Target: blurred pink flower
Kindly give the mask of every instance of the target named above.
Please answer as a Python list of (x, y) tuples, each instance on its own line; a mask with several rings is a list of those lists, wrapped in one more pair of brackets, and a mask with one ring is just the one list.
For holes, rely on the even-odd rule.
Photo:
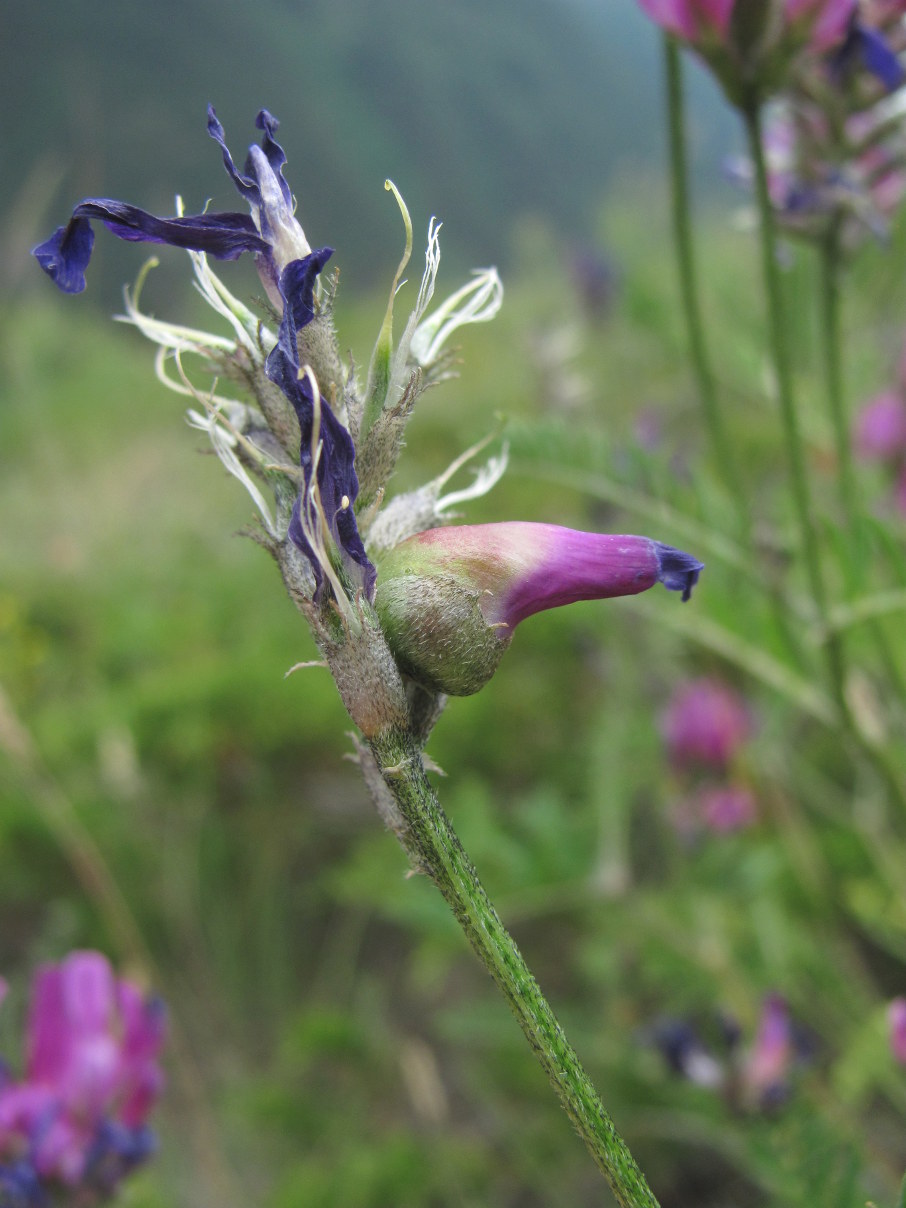
[(671, 761), (679, 767), (697, 764), (721, 770), (728, 766), (741, 746), (751, 737), (753, 730), (752, 718), (746, 703), (734, 689), (714, 678), (702, 678), (687, 682), (676, 690), (662, 717), (662, 731)]
[(906, 997), (898, 997), (889, 1004), (888, 1011), (889, 1041), (892, 1053), (896, 1060), (906, 1066)]
[(785, 1000), (779, 994), (769, 994), (765, 1000), (758, 1029), (754, 1043), (742, 1064), (740, 1075), (745, 1100), (763, 1108), (777, 1105), (788, 1095), (790, 1068), (796, 1055), (789, 1011)]
[(163, 1078), (157, 1059), (165, 1037), (165, 1013), (159, 1000), (145, 998), (131, 982), (116, 979), (106, 958), (97, 952), (74, 951), (59, 964), (41, 966), (34, 977), (28, 1017), (25, 1072), (22, 1080), (0, 1083), (0, 1159), (18, 1163), (13, 1170), (27, 1169), (41, 1180), (82, 1187), (87, 1205), (93, 1195), (112, 1188), (121, 1176), (153, 1150), (153, 1137), (145, 1125), (146, 1115), (162, 1090)]
[(880, 393), (868, 401), (860, 410), (855, 423), (855, 441), (858, 452), (865, 459), (884, 461), (895, 461), (906, 455), (906, 400), (900, 392), (889, 390)]
[(707, 829), (720, 833), (728, 833), (748, 827), (755, 821), (757, 814), (757, 804), (753, 793), (744, 785), (728, 784), (707, 787), (699, 794), (697, 804), (699, 817)]

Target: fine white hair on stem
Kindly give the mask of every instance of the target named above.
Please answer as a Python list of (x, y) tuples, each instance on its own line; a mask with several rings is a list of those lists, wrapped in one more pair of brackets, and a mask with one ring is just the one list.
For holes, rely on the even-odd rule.
[(445, 343), (456, 329), (467, 324), (485, 322), (494, 318), (500, 310), (503, 299), (503, 285), (496, 268), (491, 267), (474, 271), (473, 278), (448, 298), (426, 319), (421, 322), (411, 337), (411, 355), (422, 366), (431, 365), (438, 357)]

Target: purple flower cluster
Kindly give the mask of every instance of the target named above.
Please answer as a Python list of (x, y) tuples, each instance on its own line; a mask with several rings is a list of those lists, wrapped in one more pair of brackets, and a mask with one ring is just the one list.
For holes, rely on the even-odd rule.
[(97, 952), (75, 951), (57, 965), (42, 965), (34, 977), (28, 1019), (24, 1077), (17, 1081), (7, 1071), (0, 1072), (0, 1204), (37, 1208), (51, 1203), (50, 1194), (85, 1208), (106, 1201), (126, 1174), (154, 1151), (154, 1138), (145, 1121), (161, 1091), (164, 1079), (157, 1060), (166, 1035), (165, 1009), (159, 1000), (146, 997), (132, 982), (115, 978), (107, 959)]
[[(769, 111), (763, 139), (770, 196), (779, 224), (788, 234), (818, 242), (833, 236), (845, 250), (855, 247), (868, 234), (885, 239), (892, 218), (906, 193), (906, 141), (898, 114), (901, 104), (899, 93), (906, 79), (901, 57), (906, 47), (906, 33), (902, 24), (906, 6), (903, 0), (852, 5), (842, 38), (838, 38), (831, 53), (807, 56), (788, 74), (778, 100)], [(729, 162), (728, 175), (750, 188), (754, 174), (751, 163), (744, 158)]]
[(739, 779), (735, 766), (738, 756), (754, 733), (753, 717), (745, 702), (733, 688), (714, 678), (701, 678), (684, 683), (676, 690), (662, 716), (661, 728), (669, 762), (683, 790), (683, 796), (676, 813), (676, 822), (679, 830), (693, 833), (703, 828), (721, 833), (742, 829), (753, 821), (757, 812), (756, 800), (748, 786)]
[(742, 1030), (736, 1020), (725, 1014), (718, 1014), (711, 1028), (684, 1018), (663, 1018), (648, 1033), (652, 1042), (662, 1054), (670, 1070), (697, 1085), (723, 1094), (734, 1108), (752, 1111), (772, 1111), (783, 1105), (791, 1094), (794, 1069), (812, 1058), (814, 1047), (813, 1038), (793, 1020), (785, 999), (775, 992), (765, 997), (753, 1041), (748, 1046), (743, 1043)]

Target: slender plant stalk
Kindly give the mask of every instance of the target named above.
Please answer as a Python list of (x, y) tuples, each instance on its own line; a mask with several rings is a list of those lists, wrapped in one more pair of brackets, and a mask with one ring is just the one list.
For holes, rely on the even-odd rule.
[(744, 533), (748, 534), (750, 524), (747, 504), (732, 444), (728, 438), (718, 400), (717, 391), (708, 353), (701, 307), (692, 237), (687, 168), (687, 149), (681, 56), (675, 38), (667, 34), (663, 38), (668, 118), (672, 221), (680, 290), (690, 355), (713, 457), (719, 473), (730, 496), (735, 501)]
[[(800, 544), (823, 642), (830, 684), (840, 723), (884, 781), (892, 799), (906, 812), (906, 788), (898, 769), (884, 749), (865, 736), (847, 700), (845, 658), (841, 635), (831, 626), (828, 598), (814, 524), (804, 448), (795, 405), (780, 277), (777, 260), (774, 217), (770, 199), (762, 138), (760, 110), (757, 103), (749, 103), (743, 111), (755, 176), (763, 270), (768, 312), (768, 332), (790, 470), (793, 501), (799, 530)], [(840, 369), (838, 360), (834, 369), (835, 389), (840, 390)], [(837, 300), (832, 305), (831, 317), (837, 322)], [(839, 401), (842, 416), (842, 390)]]
[(400, 836), (413, 861), (430, 876), (450, 906), (472, 946), (506, 998), (570, 1118), (609, 1183), (620, 1208), (657, 1208), (657, 1203), (633, 1157), (619, 1134), (515, 943), (500, 920), (426, 776), (416, 736), (395, 727), (371, 738), (368, 746), (405, 823), (405, 834)]
[(845, 413), (842, 365), (842, 351), (840, 309), (840, 245), (839, 224), (834, 221), (820, 246), (819, 255), (821, 279), (821, 322), (823, 342), (823, 360), (827, 401), (834, 434), (840, 501), (843, 515), (850, 529), (854, 528), (858, 513), (851, 447)]
[(780, 276), (778, 267), (774, 216), (769, 194), (767, 172), (763, 148), (760, 109), (757, 103), (752, 103), (743, 110), (752, 162), (754, 166), (763, 277), (767, 304), (768, 336), (789, 466), (794, 507), (799, 533), (799, 540), (814, 604), (822, 625), (827, 621), (827, 595), (814, 526), (804, 448), (795, 404)]

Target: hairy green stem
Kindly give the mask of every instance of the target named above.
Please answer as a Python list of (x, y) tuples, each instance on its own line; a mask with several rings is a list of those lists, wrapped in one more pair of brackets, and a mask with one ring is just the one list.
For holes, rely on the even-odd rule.
[(668, 117), (672, 219), (679, 282), (689, 350), (712, 452), (720, 476), (730, 496), (736, 503), (741, 526), (747, 535), (749, 528), (748, 509), (734, 452), (724, 425), (708, 353), (699, 295), (695, 258), (693, 249), (687, 171), (687, 151), (681, 57), (675, 38), (666, 34), (663, 38)]
[(823, 362), (826, 392), (835, 443), (840, 501), (844, 517), (851, 531), (855, 524), (858, 510), (850, 440), (844, 405), (840, 311), (840, 252), (839, 223), (834, 221), (820, 246), (819, 255), (820, 262), (821, 322), (823, 342)]
[(500, 920), (426, 776), (417, 740), (405, 730), (391, 728), (369, 738), (368, 744), (384, 782), (395, 801), (406, 827), (400, 837), (414, 863), (430, 876), (450, 906), (472, 946), (503, 993), (573, 1123), (609, 1183), (620, 1208), (657, 1208), (657, 1203), (633, 1157), (619, 1134), (515, 943)]

